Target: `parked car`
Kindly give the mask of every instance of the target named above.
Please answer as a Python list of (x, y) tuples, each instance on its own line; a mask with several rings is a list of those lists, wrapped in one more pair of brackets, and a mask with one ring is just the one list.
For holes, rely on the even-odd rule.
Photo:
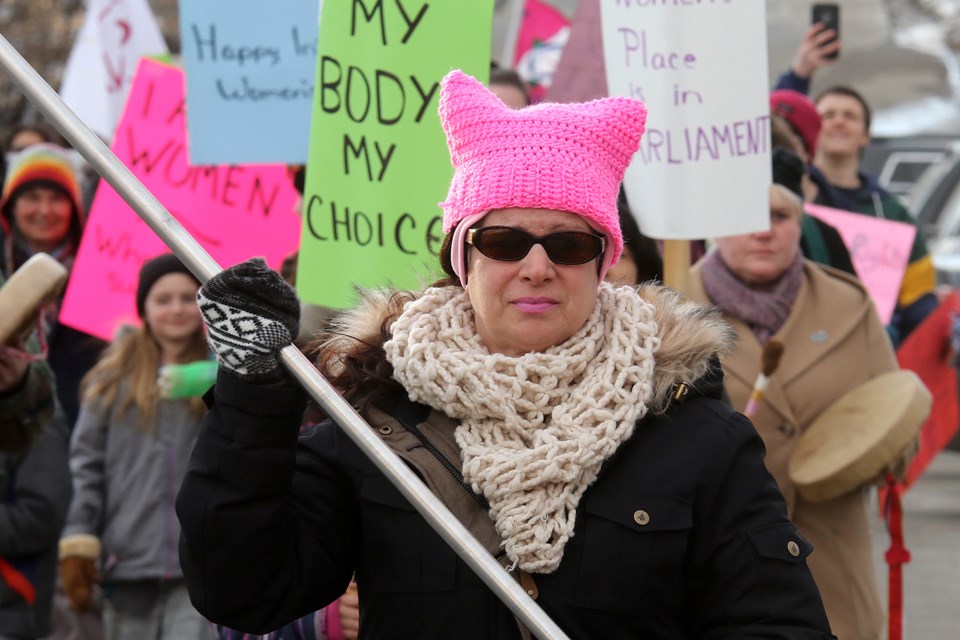
[(927, 169), (945, 159), (949, 153), (950, 147), (958, 139), (940, 136), (919, 136), (917, 137), (874, 138), (864, 153), (861, 164), (864, 169), (877, 177), (881, 184), (889, 191), (909, 201), (911, 190)]

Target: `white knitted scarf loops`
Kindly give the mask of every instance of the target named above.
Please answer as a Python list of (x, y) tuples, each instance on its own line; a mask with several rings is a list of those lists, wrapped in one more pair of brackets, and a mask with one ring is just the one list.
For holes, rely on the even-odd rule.
[(397, 381), (405, 387), (411, 400), (426, 404), (461, 422), (454, 435), (462, 453), (464, 478), (489, 502), (491, 516), (510, 560), (526, 572), (551, 573), (560, 563), (566, 543), (573, 534), (577, 507), (585, 490), (595, 481), (601, 466), (632, 433), (636, 422), (646, 414), (653, 387), (654, 355), (660, 345), (653, 307), (632, 289), (604, 284), (600, 284), (597, 304), (586, 323), (569, 339), (546, 350), (515, 357), (488, 352), (476, 334), (473, 309), (463, 291), (453, 287), (427, 289), (421, 297), (408, 303), (391, 329), (392, 338), (383, 345)]

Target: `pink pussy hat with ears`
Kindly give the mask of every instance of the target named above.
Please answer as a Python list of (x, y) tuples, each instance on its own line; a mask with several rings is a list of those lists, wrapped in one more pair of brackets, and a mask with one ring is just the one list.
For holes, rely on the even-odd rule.
[(647, 110), (641, 100), (625, 97), (610, 97), (583, 103), (542, 103), (518, 110), (509, 108), (476, 79), (456, 69), (441, 80), (439, 113), (455, 171), (446, 200), (439, 205), (444, 209), (443, 229), (446, 234), (453, 230), (451, 261), (456, 275), (466, 284), (464, 239), (469, 228), (492, 210), (508, 208), (550, 209), (575, 213), (608, 239), (600, 273), (600, 279), (619, 258), (623, 248), (617, 205), (620, 184), (645, 129)]

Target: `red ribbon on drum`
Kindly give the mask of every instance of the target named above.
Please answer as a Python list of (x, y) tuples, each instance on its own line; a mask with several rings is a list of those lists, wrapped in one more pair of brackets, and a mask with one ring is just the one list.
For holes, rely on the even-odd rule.
[(888, 567), (888, 640), (903, 640), (903, 565), (910, 562), (912, 556), (904, 543), (902, 497), (904, 485), (891, 475), (887, 479), (885, 502), (883, 506), (883, 515), (890, 538), (890, 546), (886, 552), (885, 557)]

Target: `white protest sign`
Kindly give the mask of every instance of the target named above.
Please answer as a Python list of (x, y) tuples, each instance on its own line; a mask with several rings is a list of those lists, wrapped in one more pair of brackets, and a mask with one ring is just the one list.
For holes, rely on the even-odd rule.
[(90, 127), (104, 139), (111, 139), (120, 116), (140, 57), (168, 54), (168, 48), (147, 0), (90, 0), (83, 25), (72, 48), (65, 67), (60, 93), (67, 105)]
[(642, 98), (649, 110), (646, 131), (639, 150), (628, 169), (624, 182), (630, 204), (644, 234), (663, 239), (692, 239), (741, 234), (769, 228), (770, 143), (765, 8), (763, 0), (600, 0), (602, 37), (609, 94)]

